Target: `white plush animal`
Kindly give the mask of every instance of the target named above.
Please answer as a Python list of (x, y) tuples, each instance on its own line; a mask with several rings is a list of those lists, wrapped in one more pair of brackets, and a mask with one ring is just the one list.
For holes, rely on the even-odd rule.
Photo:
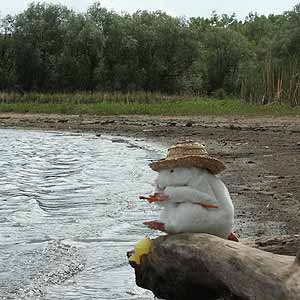
[(168, 233), (195, 232), (212, 234), (227, 239), (238, 240), (232, 233), (234, 217), (234, 208), (228, 190), (220, 178), (214, 175), (206, 169), (192, 166), (191, 167), (177, 166), (178, 162), (175, 167), (169, 168), (165, 168), (158, 170), (159, 174), (156, 180), (156, 187), (154, 195), (147, 197), (141, 197), (149, 201), (158, 203), (163, 209), (158, 221), (151, 221), (143, 223), (150, 228), (164, 231)]
[(227, 189), (223, 183), (219, 178), (205, 170), (197, 168), (180, 168), (161, 170), (156, 181), (157, 187), (157, 193), (161, 193), (161, 196), (165, 195), (168, 199), (160, 203), (163, 207), (159, 221), (165, 225), (165, 231), (169, 233), (190, 232), (201, 232), (219, 236), (225, 238), (229, 236), (232, 231), (234, 214), (233, 206)]

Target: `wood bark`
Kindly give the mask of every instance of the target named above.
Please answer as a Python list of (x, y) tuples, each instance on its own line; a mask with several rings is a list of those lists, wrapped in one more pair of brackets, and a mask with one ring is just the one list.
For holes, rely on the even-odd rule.
[(281, 236), (277, 236), (266, 238), (259, 238), (253, 241), (252, 240), (246, 241), (241, 241), (246, 245), (263, 250), (265, 251), (283, 255), (295, 256), (300, 249), (300, 235), (283, 235)]
[[(165, 299), (179, 300), (200, 299), (207, 300), (222, 299), (257, 300), (300, 300), (300, 252), (296, 254), (300, 247), (300, 236), (285, 236), (251, 242), (239, 243), (226, 240), (206, 234), (184, 234), (162, 236), (153, 240), (150, 254), (142, 256), (142, 264), (134, 266), (137, 285), (150, 290), (158, 297)], [(293, 256), (275, 254), (273, 253), (289, 254)]]

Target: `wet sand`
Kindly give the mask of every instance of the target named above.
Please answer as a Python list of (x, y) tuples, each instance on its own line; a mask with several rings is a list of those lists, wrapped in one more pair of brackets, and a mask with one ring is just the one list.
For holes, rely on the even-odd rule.
[(239, 118), (231, 117), (227, 118), (211, 117), (163, 117), (141, 116), (79, 116), (57, 115), (11, 114), (0, 114), (0, 128), (20, 128), (85, 132), (83, 131), (93, 132), (97, 135), (106, 134), (118, 136), (128, 136), (153, 142), (168, 146), (177, 141), (184, 140), (190, 140), (205, 143), (210, 153), (223, 160), (228, 167), (221, 175), (231, 194), (236, 210), (236, 231), (243, 238), (255, 238), (261, 236), (270, 236), (276, 234), (294, 234), (300, 232), (300, 175), (299, 171), (300, 153), (300, 118)]

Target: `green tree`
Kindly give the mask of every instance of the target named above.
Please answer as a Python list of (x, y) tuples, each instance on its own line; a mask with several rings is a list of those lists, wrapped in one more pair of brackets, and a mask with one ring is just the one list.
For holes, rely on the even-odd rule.
[(220, 18), (216, 15), (214, 13), (210, 20), (201, 18), (193, 19), (191, 25), (198, 34), (198, 39), (202, 41), (203, 53), (202, 55), (203, 63), (206, 63), (207, 73), (207, 92), (210, 94), (215, 92), (216, 90), (223, 89), (228, 93), (235, 93), (239, 69), (242, 62), (250, 59), (250, 47), (248, 41), (242, 34), (231, 27), (236, 26), (236, 22), (233, 18), (228, 18), (226, 15)]
[(14, 18), (8, 14), (4, 19), (0, 20), (0, 90), (9, 89), (13, 89), (16, 84), (16, 79), (15, 58), (15, 49), (13, 32), (14, 24)]
[(63, 48), (65, 32), (65, 28), (64, 24), (72, 12), (65, 7), (58, 5), (38, 4), (30, 4), (27, 10), (16, 16), (15, 29), (14, 27), (16, 71), (18, 76), (18, 82), (27, 90), (35, 89), (38, 90), (55, 90), (57, 74), (55, 74), (56, 65)]
[(73, 14), (65, 24), (65, 33), (63, 47), (61, 54), (57, 62), (57, 72), (59, 79), (59, 84), (62, 89), (67, 90), (88, 90), (93, 91), (96, 87), (101, 85), (102, 75), (103, 52), (104, 40), (103, 34), (94, 21), (89, 15)]

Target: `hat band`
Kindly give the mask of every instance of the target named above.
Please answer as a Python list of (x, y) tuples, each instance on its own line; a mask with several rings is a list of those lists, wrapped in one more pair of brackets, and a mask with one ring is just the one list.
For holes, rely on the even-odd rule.
[(193, 148), (173, 147), (175, 148), (170, 148), (167, 155), (167, 159), (169, 157), (176, 158), (174, 157), (191, 156), (207, 156), (208, 154), (208, 153), (205, 149), (197, 148)]
[(167, 157), (163, 160), (176, 160), (184, 158), (211, 158), (207, 155), (202, 155), (196, 154), (198, 155), (192, 154), (193, 155), (189, 154), (185, 154), (183, 155), (176, 155), (170, 156), (172, 155), (167, 155)]

